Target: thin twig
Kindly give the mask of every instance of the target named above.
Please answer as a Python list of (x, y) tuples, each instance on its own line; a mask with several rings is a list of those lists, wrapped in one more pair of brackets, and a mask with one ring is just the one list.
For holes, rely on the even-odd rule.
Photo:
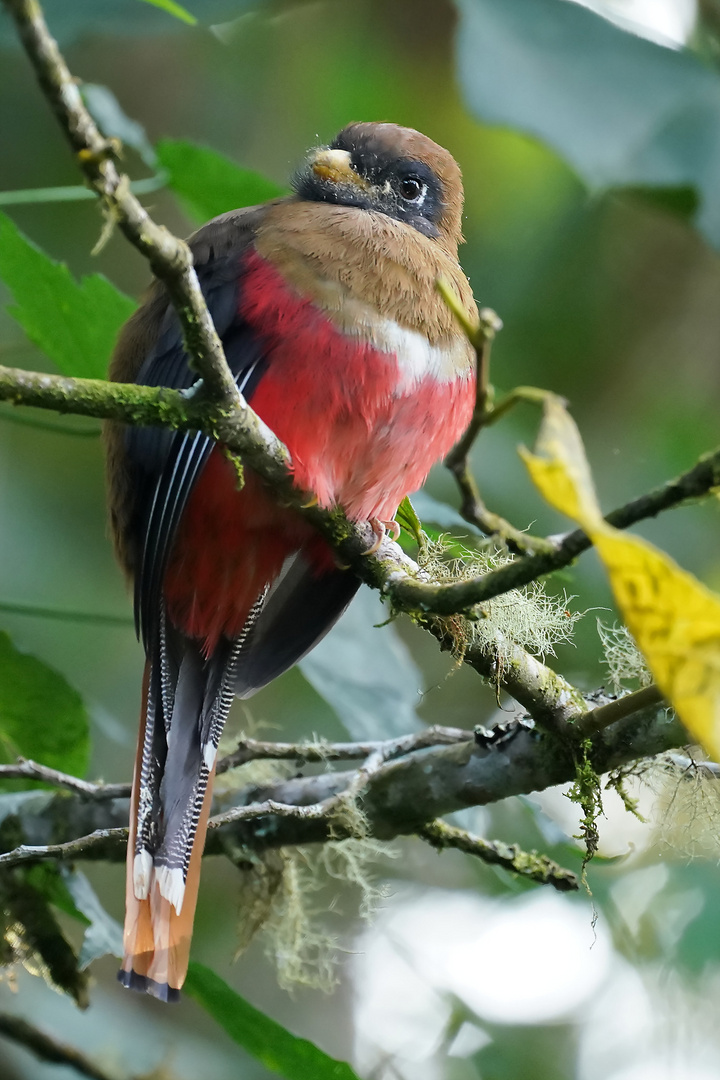
[[(0, 191), (0, 207), (13, 205), (42, 204), (61, 202), (85, 201), (96, 198), (96, 193), (81, 185), (68, 185), (51, 187)], [(130, 191), (135, 195), (150, 194), (167, 186), (169, 175), (164, 169), (162, 172), (150, 177), (130, 182)]]
[(63, 843), (43, 845), (21, 845), (9, 852), (0, 854), (0, 867), (7, 867), (27, 863), (34, 863), (48, 859), (63, 861), (86, 857), (91, 853), (93, 858), (101, 858), (104, 851), (111, 855), (117, 850), (118, 843), (127, 844), (128, 830), (125, 826), (107, 829), (98, 829), (91, 833)]
[(713, 779), (720, 779), (720, 763), (704, 760), (697, 760), (689, 756), (673, 753), (668, 753), (666, 757), (673, 765), (689, 773), (701, 774)]
[[(516, 555), (551, 550), (552, 545), (544, 539), (533, 537), (514, 527), (505, 519), (489, 510), (483, 501), (469, 462), (470, 452), (481, 430), (496, 419), (493, 404), (493, 389), (489, 381), (491, 348), (496, 335), (502, 328), (502, 321), (491, 308), (480, 308), (477, 323), (470, 322), (463, 306), (452, 285), (441, 276), (436, 283), (436, 287), (468, 338), (476, 353), (476, 397), (471, 421), (460, 440), (447, 456), (444, 463), (456, 480), (461, 496), (460, 514), (468, 522), (474, 525), (487, 535), (495, 537)], [(510, 395), (503, 403), (502, 412), (507, 411)]]
[(0, 600), (0, 611), (12, 614), (36, 618), (100, 625), (115, 626), (133, 626), (133, 618), (129, 615), (115, 615), (107, 613), (81, 612), (62, 608), (48, 607), (23, 602)]
[(659, 705), (665, 700), (657, 685), (653, 684), (632, 693), (625, 694), (588, 712), (573, 724), (574, 729), (580, 737), (586, 737), (597, 733), (620, 720), (647, 708)]
[(392, 740), (360, 742), (332, 743), (320, 741), (294, 743), (279, 743), (245, 738), (239, 742), (237, 749), (219, 762), (216, 770), (218, 775), (251, 761), (265, 759), (290, 760), (310, 763), (361, 759), (379, 750), (383, 752), (385, 760), (428, 746), (472, 740), (472, 733), (464, 729), (434, 726), (417, 733), (404, 736)]
[(351, 806), (372, 778), (380, 769), (394, 749), (392, 740), (390, 744), (382, 744), (368, 755), (362, 766), (353, 772), (346, 775), (348, 781), (340, 790), (322, 801), (307, 805), (302, 805), (279, 803), (271, 799), (263, 802), (234, 807), (210, 819), (209, 828), (217, 828), (223, 825), (273, 814), (280, 817), (294, 817), (301, 820), (325, 820), (332, 821), (343, 809)]
[(101, 1068), (79, 1050), (72, 1046), (59, 1040), (20, 1017), (4, 1012), (0, 1014), (0, 1035), (24, 1047), (42, 1061), (73, 1068), (77, 1073), (92, 1080), (118, 1080), (118, 1074)]
[[(470, 610), (476, 605), (513, 590), (569, 565), (582, 553), (592, 547), (592, 542), (582, 530), (578, 529), (553, 541), (553, 551), (519, 558), (483, 575), (450, 584), (435, 584), (398, 578), (387, 590), (396, 605), (403, 609), (413, 609), (447, 615)], [(623, 529), (691, 500), (705, 497), (720, 486), (720, 447), (701, 457), (690, 470), (607, 514), (605, 520), (615, 528)]]
[(52, 786), (68, 789), (86, 798), (102, 800), (130, 797), (130, 784), (114, 784), (92, 783), (24, 758), (19, 757), (14, 764), (0, 765), (0, 779), (30, 779), (44, 782)]
[(524, 852), (516, 844), (508, 845), (501, 841), (490, 841), (436, 819), (417, 830), (417, 835), (437, 849), (454, 848), (479, 858), (488, 864), (500, 866), (507, 870), (542, 884), (548, 884), (560, 891), (570, 891), (579, 889), (578, 877), (571, 871), (563, 868), (547, 857), (536, 852)]

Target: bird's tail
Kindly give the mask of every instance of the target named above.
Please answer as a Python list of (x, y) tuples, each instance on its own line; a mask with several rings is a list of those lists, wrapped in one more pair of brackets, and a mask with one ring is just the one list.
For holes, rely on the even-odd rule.
[(204, 658), (200, 644), (162, 626), (154, 657), (146, 663), (140, 733), (133, 782), (127, 864), (124, 957), (118, 978), (126, 987), (146, 992), (165, 1001), (177, 1000), (187, 969), (219, 737), (232, 701), (239, 641), (222, 641), (211, 658)]

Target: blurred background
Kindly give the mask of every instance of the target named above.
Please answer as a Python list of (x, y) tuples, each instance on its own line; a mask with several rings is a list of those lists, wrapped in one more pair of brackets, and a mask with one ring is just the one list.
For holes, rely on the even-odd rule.
[[(687, 469), (718, 441), (720, 394), (720, 271), (709, 196), (718, 146), (694, 144), (716, 130), (720, 83), (715, 67), (713, 4), (704, 4), (701, 26), (692, 0), (593, 0), (602, 20), (580, 12), (577, 51), (545, 18), (571, 0), (462, 0), (331, 0), (296, 4), (199, 1), (191, 5), (203, 25), (191, 28), (142, 2), (47, 2), (46, 13), (75, 75), (110, 89), (151, 140), (183, 138), (208, 146), (283, 186), (308, 147), (327, 141), (350, 120), (389, 120), (420, 129), (450, 150), (462, 166), (466, 193), (464, 264), (478, 301), (497, 310), (505, 326), (494, 348), (492, 380), (500, 391), (531, 383), (565, 395), (583, 434), (603, 505), (607, 510)], [(601, 855), (589, 868), (590, 895), (567, 897), (522, 884), (458, 854), (437, 855), (416, 839), (398, 843), (368, 870), (384, 894), (370, 923), (357, 917), (361, 890), (319, 872), (316, 925), (337, 941), (337, 987), (281, 989), (262, 934), (234, 964), (241, 897), (237, 870), (217, 859), (206, 860), (193, 952), (262, 1010), (375, 1080), (565, 1080), (709, 1080), (719, 1073), (720, 932), (716, 794), (710, 784), (658, 769), (636, 790), (646, 822), (630, 816), (610, 791), (600, 825)], [(105, 535), (102, 448), (95, 424), (19, 414), (0, 406), (0, 625), (18, 647), (58, 669), (83, 696), (93, 721), (90, 777), (125, 781), (131, 772), (142, 665), (126, 589)], [(422, 724), (491, 725), (497, 716), (494, 694), (403, 621), (376, 631), (384, 611), (365, 594), (317, 655), (232, 714), (232, 727), (290, 739), (393, 734)], [(95, 963), (90, 1007), (85, 1013), (26, 972), (18, 976), (18, 992), (0, 981), (0, 1008), (28, 1016), (126, 1075), (263, 1079), (271, 1074), (234, 1045), (191, 1000), (174, 1009), (119, 992), (111, 957)], [(5, 20), (0, 21), (0, 192), (79, 183), (72, 159)], [(25, 235), (79, 276), (100, 271), (134, 299), (148, 282), (146, 264), (118, 234), (93, 255), (103, 224), (94, 201), (4, 205)], [(537, 413), (523, 406), (478, 440), (475, 475), (490, 508), (533, 532), (559, 531), (566, 526), (532, 491), (515, 447), (533, 442)], [(539, 848), (578, 869), (578, 811), (560, 791), (469, 812), (460, 822), (485, 835)], [(551, 663), (586, 690), (607, 679), (595, 621), (615, 621), (608, 588), (591, 553), (549, 587), (572, 595), (568, 607), (588, 613)], [(717, 499), (638, 527), (708, 585), (720, 588)], [(651, 145), (655, 78), (678, 91), (673, 106), (680, 140), (659, 156), (637, 154), (624, 174), (615, 147), (636, 120), (638, 141)], [(0, 363), (53, 370), (5, 310), (0, 313)], [(0, 1073), (9, 1080), (71, 1076), (0, 1041)], [(197, 224), (170, 190), (160, 188), (144, 198), (154, 217), (184, 236)], [(92, 866), (86, 871), (109, 914), (122, 919), (123, 873), (119, 866)], [(379, 677), (351, 690), (365, 651), (388, 658), (397, 703)], [(451, 508), (457, 500), (449, 478), (438, 469), (426, 490)], [(625, 66), (592, 69), (594, 34)], [(148, 165), (130, 149), (123, 164), (135, 179), (148, 175)], [(713, 124), (697, 129), (693, 112), (700, 98)], [(562, 81), (564, 60), (588, 85)], [(545, 102), (532, 92), (533, 79), (554, 89)], [(333, 686), (327, 671), (342, 664), (345, 675)], [(601, 112), (614, 94), (618, 116)]]

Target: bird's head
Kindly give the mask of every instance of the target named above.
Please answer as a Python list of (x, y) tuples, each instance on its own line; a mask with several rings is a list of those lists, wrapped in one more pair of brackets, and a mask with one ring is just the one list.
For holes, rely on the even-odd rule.
[(463, 193), (460, 169), (450, 153), (416, 130), (387, 123), (352, 123), (342, 130), (329, 146), (313, 149), (293, 179), (293, 187), (301, 199), (355, 207), (385, 214), (410, 226), (427, 236), (440, 240), (454, 250), (462, 240), (461, 225)]

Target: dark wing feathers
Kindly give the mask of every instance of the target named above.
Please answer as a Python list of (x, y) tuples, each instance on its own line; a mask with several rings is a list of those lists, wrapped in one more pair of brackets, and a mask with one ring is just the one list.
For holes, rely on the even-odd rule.
[(311, 650), (332, 627), (345, 610), (359, 588), (360, 582), (355, 575), (339, 569), (333, 569), (319, 574), (306, 560), (302, 552), (298, 552), (268, 597), (257, 617), (248, 630), (247, 641), (238, 659), (235, 692), (240, 698), (247, 698), (291, 667)]
[[(157, 635), (157, 621), (162, 603), (162, 584), (174, 536), (193, 484), (213, 447), (212, 441), (199, 433), (174, 433), (157, 428), (133, 428), (126, 430), (126, 451), (133, 474), (134, 518), (130, 529), (141, 545), (135, 564), (135, 610), (137, 627), (148, 651)], [(240, 318), (240, 260), (253, 239), (253, 231), (241, 214), (226, 215), (227, 235), (224, 244), (208, 242), (204, 232), (218, 233), (215, 221), (199, 232), (191, 245), (195, 255), (198, 278), (216, 328), (223, 342), (228, 363), (243, 392), (250, 397), (263, 371), (261, 345)], [(188, 389), (198, 379), (188, 362), (176, 313), (168, 303), (157, 331), (157, 336), (137, 375), (136, 381), (144, 385)], [(257, 217), (257, 211), (244, 215), (251, 221)]]
[[(289, 668), (323, 636), (348, 605), (359, 585), (354, 575), (336, 569), (317, 573), (302, 551), (293, 556), (267, 595), (259, 598), (241, 636), (233, 641), (222, 638), (209, 658), (203, 655), (200, 643), (186, 637), (166, 621), (162, 586), (175, 534), (192, 488), (214, 444), (200, 433), (174, 433), (156, 428), (129, 428), (125, 437), (132, 496), (128, 530), (135, 575), (136, 617), (150, 663), (150, 680), (140, 784), (140, 805), (135, 852), (150, 851), (165, 896), (175, 895), (179, 872), (184, 878), (219, 739), (234, 693), (247, 697)], [(268, 364), (261, 343), (241, 318), (242, 256), (250, 245), (263, 208), (226, 215), (202, 228), (192, 242), (199, 281), (236, 381), (249, 402)], [(177, 316), (156, 292), (147, 311), (149, 349), (135, 379), (141, 384), (187, 390), (197, 379), (186, 358)]]

